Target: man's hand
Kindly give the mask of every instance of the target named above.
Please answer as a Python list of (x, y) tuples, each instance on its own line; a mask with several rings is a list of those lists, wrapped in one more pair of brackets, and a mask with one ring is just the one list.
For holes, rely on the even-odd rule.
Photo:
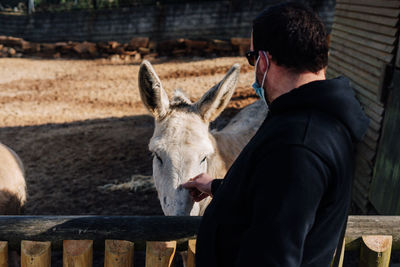
[(189, 179), (189, 181), (181, 185), (183, 187), (189, 190), (189, 192), (192, 197), (194, 201), (198, 202), (209, 196), (213, 197), (212, 196), (211, 189), (211, 184), (214, 179), (207, 174), (206, 173), (202, 173), (193, 178)]

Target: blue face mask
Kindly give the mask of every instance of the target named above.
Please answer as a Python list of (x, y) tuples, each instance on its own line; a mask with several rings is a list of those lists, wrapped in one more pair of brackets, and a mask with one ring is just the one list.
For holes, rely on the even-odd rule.
[(267, 103), (265, 97), (263, 88), (267, 72), (268, 72), (269, 66), (269, 61), (267, 56), (265, 52), (263, 51), (264, 54), (267, 61), (267, 68), (265, 72), (263, 77), (262, 84), (260, 85), (257, 80), (257, 75), (256, 77), (258, 63), (260, 59), (260, 57), (258, 57), (258, 58), (255, 65), (255, 81), (252, 85), (252, 87), (260, 98), (261, 99), (263, 99), (265, 103)]

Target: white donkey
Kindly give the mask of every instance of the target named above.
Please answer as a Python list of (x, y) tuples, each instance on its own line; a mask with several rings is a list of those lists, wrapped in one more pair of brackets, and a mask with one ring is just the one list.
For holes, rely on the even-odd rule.
[(26, 191), (26, 184), (24, 176), (24, 169), (22, 163), (20, 159), (15, 152), (6, 146), (0, 143), (0, 215), (16, 215), (20, 214), (22, 208), (26, 201), (27, 194)]
[(155, 130), (148, 146), (153, 155), (153, 177), (164, 214), (168, 216), (179, 216), (188, 215), (197, 216), (202, 215), (211, 198), (205, 199), (198, 203), (194, 203), (187, 190), (183, 189), (180, 185), (189, 179), (203, 172), (207, 173), (213, 177), (223, 178), (228, 169), (244, 147), (257, 130), (267, 115), (267, 107), (262, 101), (258, 101), (244, 109), (232, 119), (226, 127), (219, 131), (209, 131), (209, 123), (218, 117), (224, 109), (233, 95), (239, 77), (240, 67), (237, 63), (231, 68), (221, 82), (213, 87), (197, 102), (193, 104), (181, 91), (176, 91), (173, 98), (170, 102), (160, 80), (149, 62), (144, 60), (139, 69), (139, 86), (141, 98), (147, 108), (155, 118)]

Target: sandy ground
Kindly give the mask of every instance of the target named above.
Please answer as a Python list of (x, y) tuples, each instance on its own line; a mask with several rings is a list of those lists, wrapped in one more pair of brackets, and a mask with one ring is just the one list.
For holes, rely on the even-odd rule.
[[(21, 157), (25, 165), (29, 199), (25, 210), (25, 214), (82, 214), (157, 215), (162, 213), (156, 194), (153, 190), (121, 191), (111, 192), (97, 189), (102, 185), (129, 181), (132, 175), (151, 175), (151, 157), (146, 146), (153, 131), (153, 119), (147, 112), (140, 99), (137, 78), (139, 65), (127, 62), (113, 62), (106, 60), (85, 61), (75, 60), (7, 59), (3, 57), (0, 61), (0, 141), (14, 149)], [(194, 102), (220, 80), (234, 63), (240, 63), (242, 67), (240, 81), (236, 92), (227, 109), (215, 124), (222, 125), (242, 107), (256, 100), (250, 85), (254, 78), (253, 70), (243, 58), (230, 58), (160, 61), (152, 63), (170, 97), (176, 88), (182, 88)]]

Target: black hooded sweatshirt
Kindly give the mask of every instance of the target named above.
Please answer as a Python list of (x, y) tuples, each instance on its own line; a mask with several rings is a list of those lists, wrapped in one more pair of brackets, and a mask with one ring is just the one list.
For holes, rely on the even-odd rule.
[(224, 179), (214, 180), (212, 184), (213, 198), (203, 217), (197, 238), (196, 259), (196, 267), (227, 266), (231, 267), (240, 266), (294, 267), (301, 266), (328, 267), (331, 261), (347, 216), (347, 212), (350, 201), (354, 163), (354, 143), (361, 140), (367, 129), (369, 121), (363, 112), (346, 78), (340, 77), (335, 79), (311, 82), (280, 96), (272, 102), (268, 116), (255, 135), (243, 150), (226, 175)]

